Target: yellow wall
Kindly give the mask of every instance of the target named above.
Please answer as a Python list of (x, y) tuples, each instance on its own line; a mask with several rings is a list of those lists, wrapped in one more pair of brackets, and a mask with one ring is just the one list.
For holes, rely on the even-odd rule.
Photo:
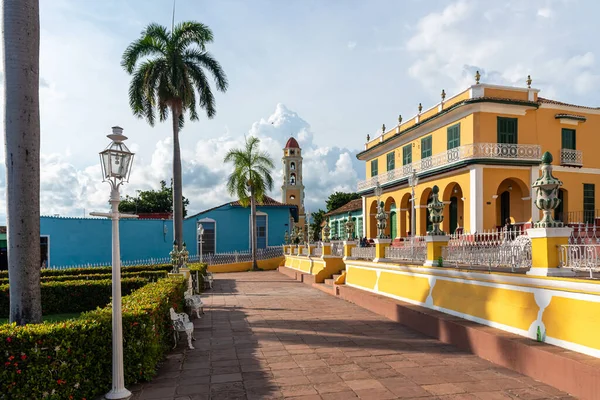
[(294, 256), (286, 255), (284, 263), (285, 266), (308, 274), (315, 275), (315, 283), (322, 283), (326, 279), (331, 278), (333, 274), (337, 274), (344, 270), (345, 266), (341, 257), (330, 257), (322, 258), (318, 257)]
[[(461, 272), (435, 267), (403, 267), (382, 262), (375, 266), (371, 263), (349, 259), (346, 263), (346, 284), (350, 286), (437, 310), (534, 339), (536, 339), (538, 326), (546, 336), (546, 342), (600, 358), (600, 337), (597, 333), (600, 328), (600, 285), (597, 281), (554, 278), (537, 278), (528, 276), (498, 273), (483, 274), (469, 273), (466, 280)], [(589, 287), (587, 291), (577, 290), (583, 282)], [(552, 289), (547, 289), (549, 280), (553, 283)]]
[[(237, 263), (216, 265), (212, 265), (208, 266), (208, 271), (214, 273), (242, 272), (252, 269), (252, 262), (241, 262)], [(265, 260), (257, 260), (258, 267), (264, 270), (270, 270), (277, 269), (282, 263), (285, 257), (279, 257)]]
[(516, 90), (492, 88), (484, 88), (484, 97), (490, 97), (506, 99), (510, 99), (526, 101), (528, 100), (528, 92), (523, 90)]

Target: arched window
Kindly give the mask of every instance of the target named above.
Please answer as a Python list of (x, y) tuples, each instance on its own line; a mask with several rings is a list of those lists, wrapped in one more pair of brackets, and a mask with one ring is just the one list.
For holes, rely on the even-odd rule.
[(296, 178), (295, 174), (291, 174), (290, 179), (290, 183), (291, 185), (295, 185), (296, 183)]
[(295, 166), (295, 162), (291, 162), (290, 165), (291, 170), (295, 170), (296, 169)]
[(290, 200), (295, 200), (295, 195), (290, 195)]

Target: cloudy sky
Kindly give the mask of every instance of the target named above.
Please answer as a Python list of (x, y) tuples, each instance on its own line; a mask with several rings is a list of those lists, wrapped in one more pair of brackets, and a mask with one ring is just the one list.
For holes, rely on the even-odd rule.
[[(543, 96), (586, 105), (600, 106), (600, 49), (598, 19), (600, 3), (590, 0), (475, 1), (323, 0), (284, 1), (272, 0), (225, 0), (213, 1), (177, 0), (175, 21), (195, 19), (212, 27), (216, 41), (208, 48), (229, 76), (230, 87), (226, 94), (217, 93), (217, 117), (187, 124), (181, 135), (184, 176), (184, 195), (190, 198), (190, 213), (230, 201), (224, 183), (232, 168), (221, 161), (228, 148), (241, 146), (244, 135), (256, 134), (277, 163), (277, 184), (272, 196), (280, 200), (281, 170), (281, 148), (292, 133), (304, 149), (307, 208), (314, 210), (324, 206), (324, 199), (334, 190), (352, 191), (364, 176), (364, 166), (355, 159), (356, 152), (363, 147), (367, 133), (373, 136), (383, 123), (393, 127), (400, 113), (407, 117), (414, 115), (419, 101), (427, 108), (437, 102), (442, 87), (450, 96), (472, 83), (474, 71), (480, 70), (483, 82), (523, 86), (528, 73)], [(129, 78), (120, 66), (120, 58), (128, 43), (137, 38), (148, 22), (170, 26), (173, 0), (84, 1), (78, 0), (41, 0), (41, 103), (42, 155), (41, 214), (80, 217), (92, 210), (106, 210), (109, 186), (101, 183), (97, 153), (109, 143), (105, 136), (115, 124), (123, 127), (136, 156), (132, 177), (124, 192), (157, 188), (161, 179), (171, 179), (171, 122), (151, 127), (131, 115), (127, 97)], [(0, 188), (5, 185), (3, 160), (0, 173)], [(0, 221), (4, 219), (5, 204), (0, 205)]]

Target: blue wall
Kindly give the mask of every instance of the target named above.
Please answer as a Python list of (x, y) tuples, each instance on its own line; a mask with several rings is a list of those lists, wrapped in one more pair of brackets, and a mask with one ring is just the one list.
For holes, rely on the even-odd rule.
[[(49, 236), (49, 255), (48, 266), (58, 266), (102, 263), (108, 266), (111, 262), (112, 242), (111, 220), (107, 219), (83, 218), (41, 217), (41, 236)], [(184, 222), (184, 239), (191, 255), (198, 255), (198, 248), (196, 234), (197, 221), (207, 217), (216, 220), (216, 252), (220, 253), (240, 251), (248, 251), (250, 247), (249, 233), (250, 229), (249, 222), (250, 208), (233, 207), (228, 204), (185, 219)], [(173, 238), (172, 220), (143, 220), (128, 219), (120, 221), (121, 260), (130, 261), (143, 259), (168, 257), (172, 248)], [(263, 207), (258, 206), (256, 210), (266, 213), (268, 222), (267, 237), (269, 247), (283, 244), (285, 231), (289, 229), (290, 207), (279, 206)]]

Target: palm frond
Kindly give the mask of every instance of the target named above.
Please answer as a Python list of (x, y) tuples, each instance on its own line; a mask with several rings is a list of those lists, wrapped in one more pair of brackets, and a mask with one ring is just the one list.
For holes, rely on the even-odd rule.
[(205, 109), (208, 119), (213, 118), (216, 113), (215, 103), (215, 99), (212, 92), (209, 84), (204, 73), (201, 68), (194, 64), (189, 62), (185, 64), (188, 66), (188, 73), (190, 77), (193, 81), (196, 88), (200, 96), (200, 106)]
[(173, 44), (181, 51), (191, 44), (196, 44), (203, 50), (205, 50), (205, 44), (213, 42), (213, 35), (212, 31), (208, 26), (196, 21), (185, 21), (176, 25), (173, 30), (171, 39)]
[(183, 56), (186, 61), (190, 61), (199, 66), (204, 67), (211, 72), (218, 90), (224, 92), (228, 89), (228, 81), (226, 75), (219, 62), (214, 59), (210, 53), (203, 51), (202, 52), (195, 49), (189, 49), (184, 52)]

